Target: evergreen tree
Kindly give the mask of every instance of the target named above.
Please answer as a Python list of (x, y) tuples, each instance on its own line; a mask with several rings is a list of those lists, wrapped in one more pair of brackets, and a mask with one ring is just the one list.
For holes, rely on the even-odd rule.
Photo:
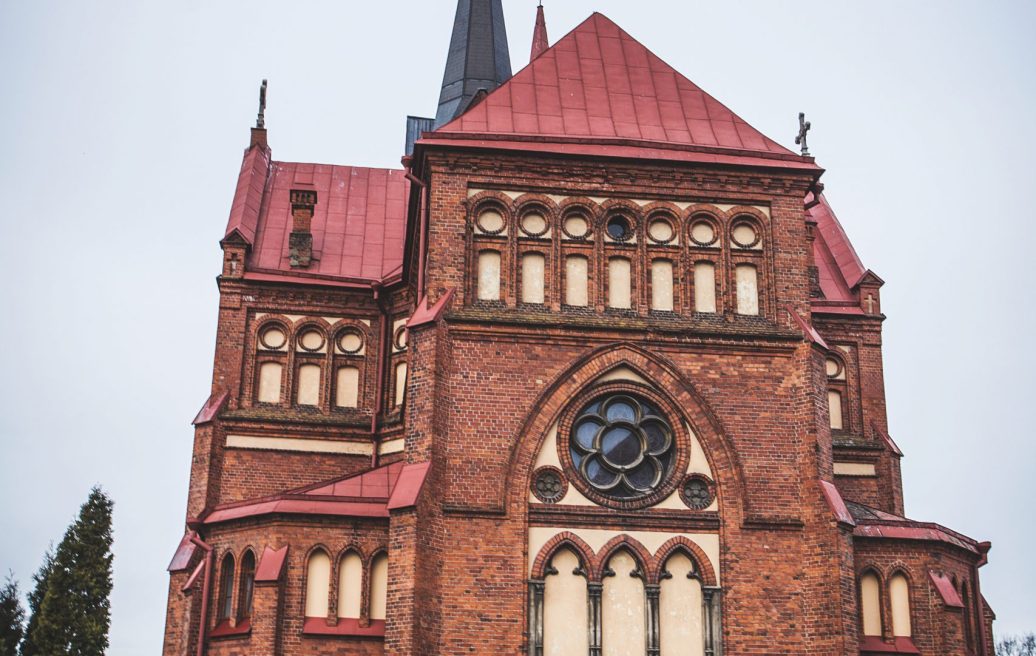
[(110, 625), (110, 595), (112, 587), (112, 515), (113, 501), (96, 486), (80, 511), (79, 516), (67, 530), (54, 556), (53, 566), (39, 612), (35, 640), (41, 654), (48, 656), (103, 656), (108, 646), (108, 633)]
[(0, 656), (16, 656), (18, 652), (18, 646), (23, 637), (25, 612), (19, 596), (18, 585), (13, 579), (13, 574), (9, 574), (4, 586), (0, 590)]
[(50, 575), (53, 569), (54, 561), (53, 544), (45, 554), (43, 563), (37, 572), (33, 575), (34, 587), (28, 596), (29, 610), (29, 620), (25, 630), (24, 637), (19, 653), (23, 656), (39, 656), (43, 654), (37, 643), (39, 612), (49, 584)]

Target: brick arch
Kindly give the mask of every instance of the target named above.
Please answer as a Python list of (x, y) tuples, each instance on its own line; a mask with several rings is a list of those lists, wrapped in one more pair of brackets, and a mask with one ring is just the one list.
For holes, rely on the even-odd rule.
[(503, 212), (505, 220), (513, 213), (514, 208), (514, 204), (511, 198), (507, 195), (499, 191), (493, 190), (486, 190), (476, 194), (470, 198), (466, 198), (463, 202), (468, 209), (468, 218), (470, 223), (478, 212), (485, 207), (492, 205)]
[(596, 556), (595, 570), (603, 581), (604, 571), (610, 558), (622, 549), (631, 552), (641, 568), (646, 584), (653, 562), (653, 557), (643, 544), (629, 535), (621, 534), (610, 539), (599, 551)]
[(596, 559), (594, 550), (576, 534), (568, 531), (564, 531), (554, 536), (544, 544), (533, 563), (531, 575), (532, 578), (541, 580), (545, 578), (545, 570), (552, 557), (563, 548), (570, 548), (581, 559), (583, 567), (587, 572), (587, 580), (599, 580), (599, 571), (596, 565)]
[(640, 206), (630, 200), (617, 198), (611, 198), (598, 206), (598, 211), (595, 217), (595, 223), (597, 228), (602, 229), (609, 217), (618, 211), (624, 210), (632, 214), (631, 219), (636, 223), (633, 227), (635, 233), (640, 234), (644, 218), (644, 214)]
[(547, 195), (535, 193), (527, 193), (520, 196), (513, 201), (516, 217), (519, 216), (529, 208), (537, 205), (541, 206), (550, 214), (545, 218), (549, 221), (559, 210), (559, 205), (554, 199)]
[(653, 565), (648, 575), (650, 583), (660, 583), (661, 572), (666, 562), (674, 553), (683, 552), (691, 559), (701, 577), (703, 585), (709, 587), (717, 587), (718, 583), (715, 566), (704, 551), (698, 544), (683, 536), (676, 536), (665, 543), (658, 549), (653, 560)]
[(620, 367), (627, 367), (654, 385), (657, 393), (667, 398), (691, 427), (716, 478), (722, 514), (724, 510), (746, 513), (746, 481), (738, 455), (721, 422), (691, 382), (666, 358), (628, 343), (617, 343), (592, 350), (574, 362), (551, 381), (532, 405), (533, 409), (518, 430), (509, 459), (509, 467), (504, 483), (509, 508), (525, 510), (527, 497), (533, 465), (550, 429), (559, 419), (569, 403), (603, 374)]

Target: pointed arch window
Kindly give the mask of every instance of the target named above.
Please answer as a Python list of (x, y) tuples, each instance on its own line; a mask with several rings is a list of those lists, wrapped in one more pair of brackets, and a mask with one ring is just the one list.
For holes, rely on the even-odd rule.
[(240, 566), (239, 587), (238, 618), (240, 622), (251, 617), (253, 604), (256, 563), (254, 553), (249, 549), (242, 557)]
[(369, 576), (369, 615), (371, 620), (385, 620), (387, 608), (388, 570), (388, 555), (382, 551), (371, 561)]
[(859, 588), (862, 630), (863, 636), (882, 636), (881, 604), (881, 586), (877, 575), (872, 572), (868, 572), (860, 577)]
[(338, 603), (337, 614), (339, 619), (359, 619), (361, 615), (362, 597), (363, 569), (362, 559), (357, 552), (350, 550), (340, 559), (339, 568)]
[(895, 637), (910, 637), (912, 633), (910, 592), (908, 579), (904, 574), (898, 573), (891, 578), (889, 584), (889, 596), (892, 621), (892, 632)]
[(221, 566), (218, 605), (218, 619), (221, 621), (228, 620), (232, 617), (233, 609), (234, 572), (235, 564), (233, 555), (228, 553), (224, 558)]
[(328, 617), (330, 588), (331, 566), (331, 561), (326, 551), (322, 549), (317, 549), (308, 557), (306, 573), (305, 616), (324, 618)]

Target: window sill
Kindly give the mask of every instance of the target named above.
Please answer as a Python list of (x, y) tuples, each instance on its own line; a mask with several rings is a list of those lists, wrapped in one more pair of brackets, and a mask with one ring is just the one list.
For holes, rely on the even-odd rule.
[(234, 626), (231, 626), (229, 620), (223, 620), (210, 632), (208, 637), (212, 639), (231, 638), (244, 637), (250, 635), (251, 630), (250, 619), (244, 619)]
[(307, 617), (304, 622), (303, 635), (318, 637), (344, 637), (383, 638), (385, 634), (385, 620), (371, 620), (369, 627), (360, 627), (358, 619), (340, 619), (336, 626), (328, 625), (326, 618), (318, 617)]
[(882, 638), (874, 636), (863, 636), (860, 642), (860, 655), (908, 654), (913, 654), (918, 655), (921, 653), (909, 637), (898, 637), (893, 639), (893, 642), (885, 642)]

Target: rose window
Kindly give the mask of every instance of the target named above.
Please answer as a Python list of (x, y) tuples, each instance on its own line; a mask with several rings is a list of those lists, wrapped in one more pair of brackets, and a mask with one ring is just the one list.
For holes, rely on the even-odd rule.
[(570, 436), (569, 449), (573, 465), (587, 483), (603, 495), (622, 500), (635, 499), (652, 493), (669, 477), (675, 462), (674, 436), (671, 427), (655, 405), (634, 396), (619, 393), (601, 397), (587, 404), (575, 417)]

